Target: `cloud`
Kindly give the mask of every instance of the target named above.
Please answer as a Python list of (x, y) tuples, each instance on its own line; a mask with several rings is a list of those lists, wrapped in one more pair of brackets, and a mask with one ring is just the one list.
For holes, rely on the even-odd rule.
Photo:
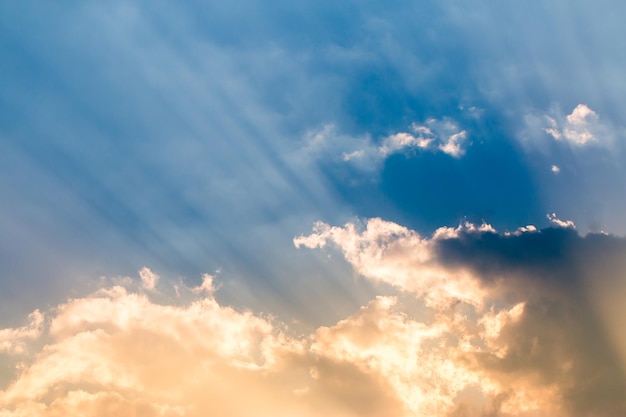
[(573, 221), (570, 220), (564, 221), (560, 219), (556, 216), (556, 213), (551, 213), (546, 215), (546, 216), (551, 223), (559, 227), (567, 228), (571, 228), (575, 229), (576, 227)]
[(490, 226), (484, 225), (478, 228), (471, 224), (461, 225), (456, 229), (444, 227), (437, 230), (432, 239), (424, 238), (414, 231), (394, 223), (375, 218), (367, 221), (362, 230), (355, 223), (349, 223), (342, 227), (333, 227), (321, 222), (317, 222), (311, 235), (294, 238), (295, 247), (322, 248), (329, 244), (340, 248), (346, 259), (358, 273), (374, 281), (388, 283), (399, 289), (413, 293), (419, 297), (423, 296), (431, 303), (450, 303), (457, 299), (461, 299), (471, 304), (481, 304), (484, 296), (476, 278), (462, 270), (451, 272), (448, 268), (438, 263), (433, 253), (436, 242), (442, 239), (454, 238), (457, 234), (466, 229), (472, 232), (483, 230), (490, 230)]
[(143, 267), (139, 272), (139, 274), (143, 287), (148, 290), (154, 290), (157, 282), (159, 281), (159, 276), (151, 271), (148, 267)]
[(529, 114), (525, 116), (526, 129), (522, 136), (524, 143), (529, 144), (543, 141), (541, 131), (556, 141), (566, 143), (574, 148), (582, 148), (593, 145), (608, 148), (612, 147), (615, 141), (616, 131), (608, 122), (601, 120), (599, 115), (585, 104), (578, 104), (569, 114), (565, 115), (555, 106), (550, 112), (543, 114)]
[(348, 317), (305, 333), (296, 333), (276, 317), (235, 309), (216, 301), (215, 277), (206, 273), (199, 287), (181, 287), (168, 299), (164, 287), (157, 303), (150, 288), (131, 290), (132, 280), (118, 280), (89, 295), (71, 299), (45, 312), (31, 315), (28, 326), (0, 330), (4, 346), (23, 346), (18, 350), (5, 348), (3, 361), (14, 366), (10, 381), (0, 388), (0, 408), (2, 417), (124, 414), (147, 416), (259, 415), (338, 416), (501, 416), (505, 417), (550, 416), (573, 417), (622, 415), (626, 410), (623, 392), (626, 387), (626, 343), (620, 320), (624, 312), (619, 303), (603, 304), (603, 300), (620, 299), (626, 290), (619, 278), (625, 267), (626, 240), (605, 235), (580, 236), (569, 226), (539, 230), (530, 225), (507, 234), (497, 233), (491, 226), (466, 223), (455, 228), (441, 227), (428, 237), (397, 224), (376, 218), (339, 227), (318, 223), (311, 234), (293, 239), (298, 247), (339, 249), (355, 271), (366, 279), (391, 285), (397, 293), (376, 296)]
[(41, 334), (44, 322), (44, 315), (38, 310), (36, 310), (29, 315), (29, 321), (28, 325), (22, 327), (5, 329), (0, 330), (0, 353), (5, 352), (12, 354), (23, 354), (26, 348), (26, 341), (38, 338)]
[(551, 172), (555, 174), (556, 175), (558, 175), (560, 172), (560, 167), (559, 167), (556, 165), (552, 165), (551, 168)]
[(384, 160), (395, 154), (402, 154), (409, 156), (419, 151), (426, 152), (441, 152), (457, 159), (464, 155), (468, 134), (466, 130), (461, 130), (456, 122), (449, 118), (438, 119), (429, 118), (422, 124), (413, 123), (408, 131), (395, 133), (381, 138), (375, 141), (370, 134), (366, 134), (358, 137), (342, 134), (331, 124), (323, 126), (320, 130), (308, 132), (306, 136), (304, 149), (305, 153), (331, 161), (348, 163), (362, 171), (376, 171), (380, 169)]
[(86, 297), (71, 300), (57, 308), (46, 329), (49, 335), (46, 345), (15, 377), (14, 381), (0, 393), (0, 407), (4, 416), (32, 415), (47, 416), (75, 415), (85, 413), (104, 415), (115, 411), (125, 415), (168, 416), (198, 416), (215, 413), (228, 416), (245, 415), (267, 415), (276, 405), (262, 396), (265, 382), (272, 385), (274, 398), (283, 396), (279, 382), (263, 376), (285, 352), (297, 353), (302, 347), (290, 343), (267, 319), (219, 305), (211, 296), (200, 298), (185, 306), (155, 304), (144, 294), (130, 292), (119, 286), (112, 286)]
[(598, 115), (592, 110), (584, 104), (578, 104), (570, 114), (566, 116), (566, 120), (560, 131), (558, 122), (551, 117), (547, 117), (550, 127), (543, 130), (557, 140), (565, 140), (574, 145), (585, 145), (599, 140), (592, 132), (592, 129), (595, 130), (598, 120)]
[[(299, 246), (324, 248), (328, 243), (341, 250), (347, 260), (360, 275), (368, 279), (390, 283), (408, 294), (423, 300), (436, 317), (452, 316), (448, 336), (457, 341), (448, 357), (452, 364), (463, 369), (463, 375), (474, 375), (480, 383), (466, 385), (457, 394), (477, 389), (482, 399), (479, 407), (470, 400), (459, 402), (450, 415), (508, 415), (611, 416), (626, 412), (626, 402), (621, 394), (626, 387), (626, 338), (616, 318), (621, 316), (604, 293), (610, 288), (624, 297), (626, 289), (616, 281), (623, 270), (626, 241), (601, 235), (578, 236), (571, 223), (562, 221), (552, 215), (548, 217), (560, 228), (538, 230), (533, 226), (518, 229), (515, 233), (498, 234), (488, 226), (463, 225), (457, 228), (441, 228), (429, 238), (422, 238), (415, 232), (393, 223), (374, 218), (361, 226), (351, 223), (341, 228), (318, 224), (311, 235), (296, 238), (294, 243)], [(433, 331), (441, 321), (429, 323)]]
[[(445, 362), (414, 362), (408, 369), (404, 360), (413, 356), (411, 351), (402, 352), (402, 347), (414, 347), (440, 336), (440, 332), (430, 330), (401, 314), (392, 312), (394, 298), (379, 297), (350, 317), (333, 326), (320, 328), (309, 336), (289, 335), (269, 319), (220, 305), (212, 296), (214, 287), (209, 288), (211, 278), (204, 276), (205, 296), (185, 305), (156, 304), (145, 293), (134, 293), (121, 286), (106, 287), (88, 296), (71, 300), (54, 308), (46, 325), (47, 336), (37, 335), (45, 346), (16, 369), (13, 381), (0, 392), (1, 416), (55, 416), (85, 414), (92, 415), (191, 416), (218, 415), (231, 416), (253, 415), (344, 416), (365, 416), (402, 415), (412, 409), (403, 390), (426, 393), (439, 378), (422, 375), (420, 385), (410, 384), (404, 378), (416, 378), (425, 365), (431, 372), (438, 367), (447, 370)], [(429, 401), (434, 408), (439, 398), (426, 396), (420, 403)], [(378, 328), (383, 338), (372, 337), (372, 328)], [(393, 380), (402, 369), (402, 380)]]
[(399, 153), (407, 150), (416, 149), (428, 149), (432, 142), (433, 142), (432, 133), (427, 127), (422, 130), (416, 130), (415, 133), (421, 133), (424, 135), (414, 136), (413, 134), (402, 132), (394, 134), (385, 138), (382, 145), (378, 148), (378, 152), (383, 158), (395, 153)]
[[(57, 307), (46, 327), (48, 336), (38, 340), (46, 345), (16, 370), (14, 379), (0, 394), (0, 408), (4, 417), (25, 415), (54, 416), (83, 414), (106, 415), (113, 412), (127, 415), (158, 416), (200, 416), (211, 414), (230, 416), (255, 415), (342, 416), (437, 416), (458, 406), (458, 397), (469, 386), (479, 390), (474, 402), (488, 404), (496, 387), (480, 381), (481, 375), (466, 364), (457, 345), (466, 332), (481, 333), (476, 329), (466, 329), (466, 320), (460, 315), (441, 317), (429, 323), (413, 319), (396, 307), (397, 297), (377, 297), (354, 314), (333, 325), (319, 328), (308, 336), (291, 335), (269, 319), (220, 305), (210, 296), (199, 298), (186, 305), (168, 305), (153, 303), (146, 294), (130, 292), (122, 286), (112, 286), (82, 298), (73, 299)], [(491, 329), (489, 334), (494, 337), (499, 331)]]
[(417, 150), (432, 151), (439, 151), (449, 155), (455, 158), (459, 158), (465, 153), (465, 149), (461, 146), (465, 144), (467, 137), (467, 131), (461, 130), (456, 122), (449, 118), (438, 119), (430, 118), (422, 124), (412, 123), (410, 132), (401, 132), (393, 134), (384, 138), (379, 146), (368, 152), (376, 152), (383, 160), (393, 154), (399, 153), (410, 154), (410, 152)]

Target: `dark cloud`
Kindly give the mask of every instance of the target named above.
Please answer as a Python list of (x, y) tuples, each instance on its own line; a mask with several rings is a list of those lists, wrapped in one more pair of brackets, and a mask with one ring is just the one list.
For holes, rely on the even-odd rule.
[[(599, 287), (622, 291), (617, 283), (624, 278), (626, 267), (626, 239), (600, 234), (581, 236), (573, 229), (551, 228), (535, 232), (509, 236), (493, 233), (462, 232), (458, 237), (437, 242), (437, 251), (441, 261), (454, 267), (470, 268), (489, 286), (497, 288), (498, 293), (525, 302), (524, 313), (519, 321), (505, 326), (498, 338), (499, 343), (508, 348), (503, 356), (489, 352), (473, 354), (471, 360), (477, 361), (475, 365), (501, 381), (525, 380), (546, 388), (557, 387), (566, 410), (572, 416), (604, 416), (609, 417), (626, 414), (626, 376), (620, 364), (620, 346), (616, 346), (611, 327), (605, 323), (606, 318), (593, 296), (593, 288)], [(611, 300), (599, 300), (605, 304)]]
[[(518, 235), (507, 235), (489, 232), (481, 233), (463, 231), (454, 239), (440, 240), (437, 244), (437, 253), (442, 262), (449, 265), (469, 266), (487, 280), (492, 280), (503, 275), (518, 271), (527, 274), (530, 279), (536, 278), (542, 280), (565, 279), (570, 283), (576, 282), (579, 278), (572, 260), (576, 260), (575, 250), (585, 238), (581, 238), (575, 230), (566, 228), (548, 228), (537, 232), (529, 232)], [(556, 275), (549, 273), (556, 270), (560, 272)]]

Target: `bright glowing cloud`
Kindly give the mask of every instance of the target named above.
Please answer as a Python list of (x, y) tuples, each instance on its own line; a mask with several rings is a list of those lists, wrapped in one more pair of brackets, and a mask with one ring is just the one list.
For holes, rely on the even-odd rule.
[[(592, 318), (593, 305), (580, 295), (581, 284), (598, 265), (614, 265), (608, 276), (618, 270), (624, 243), (603, 235), (580, 237), (570, 228), (537, 230), (533, 225), (520, 228), (514, 233), (499, 234), (489, 225), (464, 224), (455, 228), (443, 227), (427, 238), (405, 227), (376, 218), (360, 224), (350, 223), (340, 228), (318, 222), (311, 234), (293, 239), (297, 247), (338, 249), (360, 276), (398, 288), (397, 295), (377, 296), (350, 316), (306, 334), (293, 333), (281, 320), (222, 305), (215, 298), (215, 277), (206, 273), (199, 287), (180, 287), (168, 302), (155, 302), (151, 284), (131, 292), (131, 279), (109, 285), (85, 297), (74, 298), (43, 313), (33, 312), (27, 326), (0, 330), (4, 353), (14, 369), (12, 379), (0, 390), (0, 408), (2, 417), (124, 414), (141, 416), (274, 415), (316, 416), (321, 414), (340, 417), (393, 415), (411, 417), (496, 415), (511, 416), (613, 416), (626, 410), (626, 403), (619, 391), (626, 387), (625, 375), (614, 365), (610, 341)], [(571, 276), (569, 258), (589, 260), (578, 276)], [(611, 245), (614, 250), (598, 252), (601, 246)], [(149, 276), (144, 267), (139, 277)], [(555, 252), (565, 259), (553, 259)], [(605, 395), (591, 395), (599, 390)]]
[(556, 213), (550, 213), (546, 215), (546, 216), (551, 223), (559, 227), (567, 228), (571, 228), (575, 229), (576, 227), (573, 221), (569, 220), (565, 220), (567, 221), (562, 220), (557, 217)]
[(466, 271), (458, 270), (452, 275), (449, 269), (440, 264), (433, 256), (434, 245), (438, 240), (455, 237), (462, 231), (474, 232), (480, 230), (490, 230), (490, 225), (484, 225), (479, 228), (471, 224), (462, 225), (456, 229), (443, 227), (437, 230), (432, 239), (423, 238), (416, 232), (394, 223), (375, 218), (368, 220), (362, 230), (354, 223), (349, 223), (342, 227), (332, 227), (323, 223), (317, 223), (312, 234), (308, 236), (301, 236), (294, 239), (295, 247), (322, 248), (330, 243), (337, 246), (358, 273), (372, 280), (387, 283), (402, 290), (414, 293), (419, 297), (425, 296), (429, 303), (452, 303), (456, 300), (462, 300), (469, 303), (480, 305), (484, 296), (474, 277)]
[[(373, 218), (360, 228), (351, 223), (341, 228), (317, 224), (312, 234), (294, 239), (296, 246), (324, 248), (330, 242), (343, 252), (347, 261), (365, 278), (389, 283), (423, 301), (437, 319), (421, 322), (431, 331), (444, 331), (446, 340), (454, 342), (444, 356), (456, 374), (452, 381), (461, 381), (457, 392), (447, 386), (447, 393), (457, 393), (437, 400), (435, 404), (456, 404), (452, 415), (468, 416), (493, 413), (511, 416), (533, 415), (582, 416), (592, 415), (609, 416), (616, 410), (626, 411), (626, 402), (612, 387), (626, 388), (626, 376), (615, 364), (619, 362), (614, 352), (624, 355), (622, 339), (614, 336), (616, 329), (604, 334), (592, 317), (605, 309), (595, 305), (583, 291), (589, 283), (604, 288), (615, 279), (625, 248), (623, 241), (618, 243), (600, 235), (581, 237), (576, 234), (573, 223), (560, 220), (553, 214), (547, 217), (560, 228), (540, 230), (531, 225), (517, 229), (514, 233), (499, 234), (488, 225), (479, 227), (469, 224), (454, 228), (441, 228), (430, 238), (422, 238), (415, 232), (392, 223)], [(601, 245), (616, 245), (609, 254), (598, 257)], [(463, 397), (462, 393), (477, 390), (480, 400)], [(586, 263), (585, 268), (573, 273), (570, 266), (576, 262)], [(413, 410), (417, 416), (421, 410), (430, 409), (422, 403)], [(611, 285), (615, 291), (623, 293), (623, 287)], [(604, 391), (605, 398), (592, 393)], [(439, 369), (437, 375), (447, 375)]]

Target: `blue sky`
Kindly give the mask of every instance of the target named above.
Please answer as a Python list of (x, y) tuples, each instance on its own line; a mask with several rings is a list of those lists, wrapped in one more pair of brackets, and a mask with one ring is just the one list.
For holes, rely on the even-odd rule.
[[(159, 274), (161, 286), (199, 286), (204, 272), (215, 276), (217, 300), (226, 305), (301, 323), (307, 329), (334, 324), (378, 296), (407, 288), (374, 277), (334, 234), (335, 251), (296, 249), (293, 238), (313, 234), (315, 221), (334, 226), (380, 218), (429, 237), (441, 227), (488, 224), (504, 239), (523, 226), (576, 228), (575, 241), (602, 232), (614, 237), (619, 253), (626, 230), (625, 164), (626, 52), (623, 46), (625, 5), (611, 1), (445, 2), (246, 2), (238, 0), (222, 3), (212, 1), (177, 4), (161, 1), (61, 3), (3, 2), (0, 14), (0, 327), (19, 326), (33, 309), (45, 310), (102, 288), (104, 280), (135, 277), (144, 266)], [(536, 257), (522, 257), (532, 271)]]

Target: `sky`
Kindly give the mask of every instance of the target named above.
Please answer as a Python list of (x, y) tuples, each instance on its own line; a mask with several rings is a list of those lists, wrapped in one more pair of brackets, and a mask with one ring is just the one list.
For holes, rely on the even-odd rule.
[(626, 216), (626, 51), (624, 47), (626, 4), (612, 1), (491, 2), (479, 0), (438, 2), (392, 1), (187, 1), (113, 1), (103, 2), (0, 2), (0, 416), (275, 416), (612, 417), (626, 415)]

